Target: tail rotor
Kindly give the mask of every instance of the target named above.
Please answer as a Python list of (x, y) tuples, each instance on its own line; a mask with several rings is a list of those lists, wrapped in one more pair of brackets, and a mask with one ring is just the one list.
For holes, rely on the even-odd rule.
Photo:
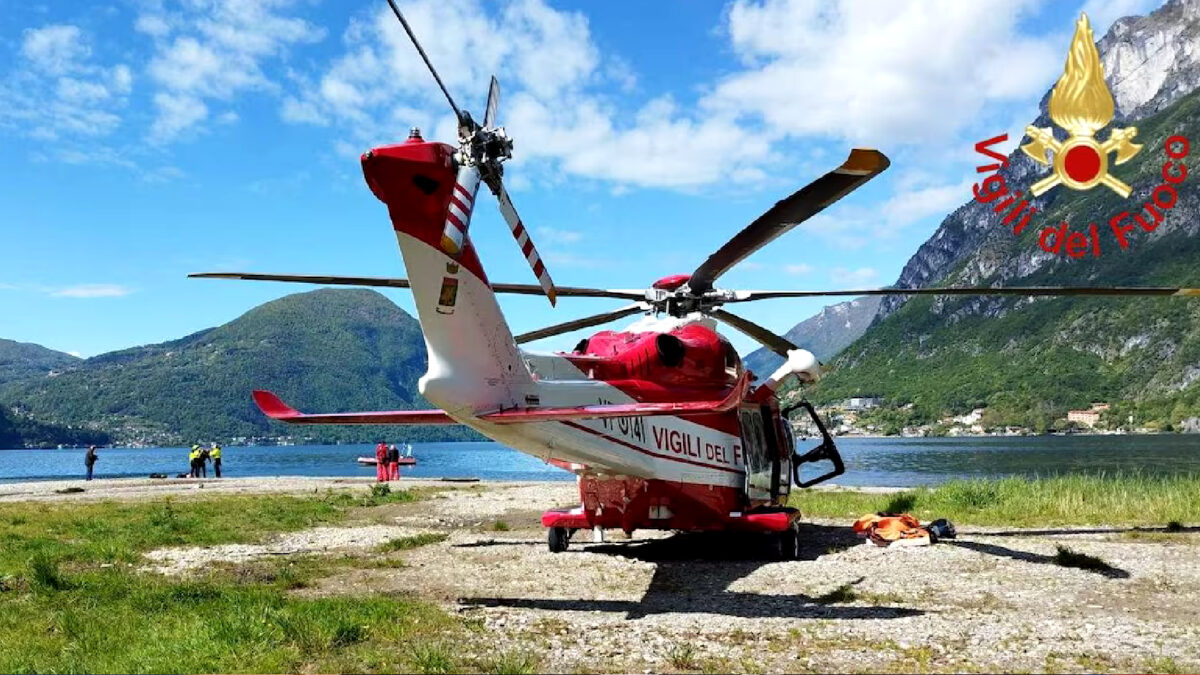
[(447, 212), (440, 244), (449, 256), (458, 257), (466, 244), (480, 182), (485, 183), (496, 198), (501, 212), (539, 284), (553, 306), (556, 302), (556, 288), (546, 268), (503, 185), (503, 163), (512, 157), (513, 142), (502, 127), (496, 126), (500, 89), (497, 78), (491, 78), (482, 126), (475, 122), (470, 113), (457, 106), (394, 0), (387, 1), (436, 81), (458, 120), (459, 151), (454, 155), (458, 166), (456, 182)]

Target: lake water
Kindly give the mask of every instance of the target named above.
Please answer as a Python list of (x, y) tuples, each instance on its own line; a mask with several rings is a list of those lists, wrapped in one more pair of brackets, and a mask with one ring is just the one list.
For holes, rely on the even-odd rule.
[[(847, 485), (908, 486), (939, 483), (956, 478), (1011, 476), (1045, 476), (1065, 473), (1140, 472), (1163, 475), (1200, 472), (1200, 435), (1163, 435), (1155, 436), (1067, 436), (906, 439), (902, 438), (838, 438), (848, 471), (835, 482)], [(400, 468), (403, 476), (428, 478), (449, 477), (494, 480), (574, 480), (569, 473), (493, 442), (414, 443), (415, 466)], [(357, 456), (374, 456), (373, 445), (233, 447), (223, 448), (223, 473), (228, 476), (374, 476), (374, 467), (357, 465)], [(0, 482), (80, 477), (84, 474), (83, 450), (0, 450)], [(153, 448), (145, 449), (100, 449), (96, 477), (144, 477), (151, 473), (176, 474), (187, 471), (187, 450), (182, 448)], [(815, 475), (819, 468), (809, 465), (805, 476)], [(801, 443), (804, 450), (816, 442)]]

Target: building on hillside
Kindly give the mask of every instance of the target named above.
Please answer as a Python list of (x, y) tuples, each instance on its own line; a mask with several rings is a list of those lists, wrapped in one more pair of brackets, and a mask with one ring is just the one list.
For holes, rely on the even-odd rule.
[(877, 407), (881, 404), (882, 400), (879, 396), (862, 396), (858, 397), (851, 397), (844, 402), (842, 407), (848, 410), (864, 410)]
[(952, 418), (953, 422), (967, 426), (975, 425), (979, 423), (985, 410), (984, 408), (978, 408), (973, 410), (968, 414), (955, 417)]
[(1067, 419), (1070, 422), (1074, 422), (1092, 429), (1099, 420), (1100, 412), (1093, 410), (1072, 410), (1068, 412)]

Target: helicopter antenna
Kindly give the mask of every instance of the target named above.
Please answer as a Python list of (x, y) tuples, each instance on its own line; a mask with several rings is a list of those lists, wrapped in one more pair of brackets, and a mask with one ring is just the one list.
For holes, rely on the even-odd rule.
[(410, 38), (447, 100), (456, 115), (456, 119), (461, 125), (463, 120), (463, 114), (455, 103), (430, 60), (420, 44), (411, 28), (396, 4), (395, 0), (387, 0), (390, 7)]

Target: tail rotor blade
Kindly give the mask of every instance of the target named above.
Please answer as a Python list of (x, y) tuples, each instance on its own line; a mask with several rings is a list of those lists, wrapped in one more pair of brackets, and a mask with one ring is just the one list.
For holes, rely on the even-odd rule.
[(500, 95), (500, 87), (494, 74), (491, 78), (484, 119), (482, 126), (485, 128), (491, 128), (495, 125), (495, 121)]
[(514, 207), (503, 184), (496, 181), (489, 184), (496, 196), (502, 214), (533, 272), (553, 307), (556, 303), (557, 295), (555, 286), (529, 235)]
[(616, 310), (558, 324), (519, 335), (514, 339), (519, 344), (609, 322), (635, 314), (647, 311), (648, 307), (643, 303), (635, 303)]
[(393, 12), (402, 25), (419, 54), (425, 63), (454, 112), (457, 120), (461, 127), (464, 123), (464, 114), (459, 108), (454, 101), (433, 65), (417, 39), (413, 31), (394, 0), (387, 0)]

